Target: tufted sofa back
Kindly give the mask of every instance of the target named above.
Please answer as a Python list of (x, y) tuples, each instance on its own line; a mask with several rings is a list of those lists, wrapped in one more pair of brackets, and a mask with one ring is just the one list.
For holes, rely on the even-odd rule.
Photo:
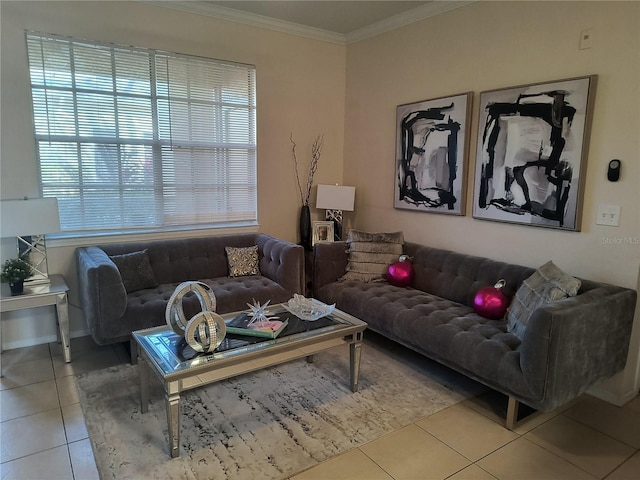
[(112, 244), (98, 246), (108, 255), (115, 255), (147, 250), (156, 281), (160, 284), (171, 284), (196, 279), (224, 277), (228, 275), (228, 263), (225, 247), (243, 247), (258, 246), (260, 274), (278, 282), (288, 292), (302, 292), (304, 283), (304, 267), (302, 261), (297, 260), (299, 248), (289, 248), (293, 245), (262, 233), (248, 233), (199, 238), (195, 238)]
[(507, 281), (504, 292), (511, 297), (523, 281), (533, 273), (535, 269), (506, 263), (485, 258), (458, 253), (452, 251), (429, 247), (413, 243), (406, 242), (404, 246), (405, 253), (413, 258), (413, 263), (415, 274), (413, 286), (418, 289), (472, 307), (474, 296), (480, 288), (493, 285), (500, 279)]
[(225, 247), (245, 247), (256, 245), (258, 234), (244, 234), (213, 237), (195, 238), (116, 244), (99, 246), (109, 255), (118, 255), (146, 249), (157, 282), (161, 284), (176, 283), (199, 278), (214, 278), (228, 275), (228, 265)]

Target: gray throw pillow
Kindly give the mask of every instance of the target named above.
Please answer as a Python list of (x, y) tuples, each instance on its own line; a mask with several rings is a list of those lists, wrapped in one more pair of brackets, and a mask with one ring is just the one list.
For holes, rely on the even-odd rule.
[(257, 244), (256, 246), (236, 248), (237, 247), (225, 247), (228, 259), (229, 276), (234, 277), (241, 276), (258, 275), (260, 274), (258, 262), (259, 260)]
[(523, 283), (518, 289), (509, 307), (507, 314), (507, 327), (509, 331), (522, 340), (528, 323), (531, 316), (536, 309), (544, 305), (567, 297), (576, 295), (581, 285), (581, 281), (567, 274), (550, 261), (540, 267), (528, 278)]
[(403, 232), (383, 233), (372, 233), (350, 230), (347, 239), (348, 247), (348, 262), (345, 275), (339, 279), (366, 282), (384, 281), (387, 271), (390, 264), (396, 261), (403, 252), (404, 237)]
[(151, 267), (147, 249), (141, 251), (137, 251), (125, 254), (109, 256), (120, 272), (127, 294), (138, 290), (149, 288), (154, 288), (158, 286), (152, 267)]

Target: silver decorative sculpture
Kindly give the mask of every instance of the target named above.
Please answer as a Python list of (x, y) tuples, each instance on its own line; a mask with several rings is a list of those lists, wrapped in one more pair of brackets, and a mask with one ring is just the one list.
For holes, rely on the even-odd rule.
[(268, 316), (266, 309), (270, 302), (270, 300), (267, 300), (264, 305), (262, 305), (254, 299), (252, 304), (247, 303), (252, 312), (248, 314), (253, 317), (251, 321), (247, 325), (251, 325), (255, 323), (261, 323), (278, 319), (280, 318), (277, 316)]
[[(216, 298), (211, 288), (202, 282), (190, 281), (179, 284), (167, 303), (165, 314), (166, 321), (175, 333), (184, 336), (188, 344), (197, 352), (211, 352), (220, 345), (226, 334), (226, 326), (221, 316), (215, 313), (216, 305)], [(199, 301), (202, 311), (197, 314), (187, 321), (183, 310), (182, 299), (189, 291), (193, 293)]]

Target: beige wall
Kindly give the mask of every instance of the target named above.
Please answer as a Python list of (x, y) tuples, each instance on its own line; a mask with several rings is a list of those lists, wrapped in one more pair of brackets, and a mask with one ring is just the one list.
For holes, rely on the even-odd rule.
[[(371, 231), (403, 230), (407, 240), (536, 267), (550, 259), (574, 275), (633, 288), (637, 287), (640, 261), (640, 196), (640, 108), (640, 4), (636, 2), (488, 2), (482, 1), (350, 46), (347, 55), (347, 96), (345, 128), (345, 183), (357, 185), (356, 226)], [(393, 209), (395, 141), (395, 109), (397, 105), (470, 91), (474, 92), (473, 120), (470, 131), (471, 144), (468, 171), (473, 173), (477, 125), (479, 92), (517, 85), (589, 75), (599, 75), (588, 161), (581, 232), (570, 232), (472, 219), (473, 174), (467, 183), (467, 216), (461, 217)], [(602, 203), (621, 205), (620, 228), (595, 225), (597, 206)], [(640, 327), (637, 319), (629, 365), (625, 373), (624, 394), (637, 387), (633, 381), (637, 376)], [(619, 183), (606, 181), (606, 166), (612, 158), (622, 159), (623, 173)], [(580, 30), (593, 28), (593, 48), (579, 51)], [(627, 244), (604, 244), (608, 239), (631, 239)]]
[[(300, 205), (289, 141), (291, 134), (298, 144), (298, 157), (306, 172), (310, 159), (310, 149), (315, 135), (324, 134), (324, 147), (316, 177), (316, 184), (342, 182), (344, 124), (346, 47), (207, 17), (134, 2), (1, 2), (1, 24), (1, 101), (0, 194), (3, 199), (39, 196), (31, 110), (25, 38), (25, 29), (152, 48), (252, 64), (257, 66), (258, 136), (258, 214), (260, 231), (297, 242), (297, 225)], [(55, 335), (53, 321), (40, 321), (42, 316), (51, 315), (50, 309), (39, 309), (31, 312), (7, 314), (3, 323), (3, 344), (16, 346)], [(77, 243), (58, 243), (51, 251), (50, 271), (64, 274), (71, 287), (72, 332), (80, 332), (86, 328), (75, 299), (75, 264), (72, 256)], [(6, 239), (2, 241), (3, 257), (15, 255)], [(38, 324), (29, 324), (29, 317), (37, 317)], [(83, 240), (94, 244), (96, 238)]]

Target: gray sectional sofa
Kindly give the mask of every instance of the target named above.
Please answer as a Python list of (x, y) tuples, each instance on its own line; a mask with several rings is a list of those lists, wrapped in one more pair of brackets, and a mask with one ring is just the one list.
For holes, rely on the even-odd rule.
[(348, 261), (346, 242), (318, 244), (314, 245), (313, 296), (367, 322), (370, 329), (509, 396), (506, 427), (514, 428), (519, 401), (539, 411), (549, 411), (574, 399), (593, 384), (622, 370), (626, 362), (636, 302), (636, 291), (584, 279), (576, 296), (557, 301), (535, 310), (528, 323), (522, 339), (508, 332), (506, 320), (489, 320), (474, 313), (473, 298), (480, 288), (493, 285), (498, 279), (506, 279), (505, 293), (511, 296), (535, 269), (406, 242), (403, 248), (405, 254), (413, 257), (415, 276), (410, 287), (402, 288), (393, 286), (385, 281), (369, 282), (354, 280), (339, 280), (346, 272)]
[[(295, 294), (304, 292), (304, 249), (300, 246), (263, 234), (240, 234), (201, 238), (116, 244), (77, 248), (76, 255), (80, 303), (93, 339), (100, 345), (130, 341), (132, 331), (164, 324), (166, 304), (177, 286), (184, 281), (197, 280), (210, 285), (216, 297), (218, 313), (225, 313), (247, 308), (247, 304), (255, 300), (263, 303), (269, 300), (273, 303), (285, 302)], [(251, 275), (230, 276), (229, 257), (225, 247), (250, 249), (257, 245), (257, 271)], [(191, 295), (183, 299), (185, 314), (195, 313), (200, 310), (198, 299)], [(126, 273), (124, 281), (120, 269)], [(119, 262), (120, 270), (115, 262)]]

